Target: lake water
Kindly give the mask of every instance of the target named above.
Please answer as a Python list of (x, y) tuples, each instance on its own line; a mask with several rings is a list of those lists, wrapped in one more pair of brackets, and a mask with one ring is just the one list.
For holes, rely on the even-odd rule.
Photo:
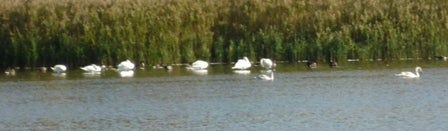
[(207, 73), (197, 73), (189, 71), (181, 67), (177, 67), (171, 72), (153, 69), (137, 70), (132, 77), (121, 78), (115, 71), (107, 71), (100, 75), (87, 75), (79, 71), (70, 71), (64, 76), (60, 76), (50, 73), (42, 73), (35, 71), (18, 72), (16, 76), (0, 75), (0, 129), (5, 130), (448, 130), (448, 67), (446, 62), (435, 63), (423, 65), (423, 76), (418, 79), (403, 79), (393, 75), (402, 71), (414, 71), (414, 63), (397, 66), (387, 66), (382, 63), (357, 65), (353, 63), (349, 66), (332, 69), (326, 68), (319, 68), (313, 71), (308, 70), (301, 64), (279, 64), (275, 72), (275, 81), (261, 81), (253, 78), (261, 73), (259, 67), (253, 67), (250, 73), (242, 74), (236, 73), (230, 70), (230, 65), (212, 65)]

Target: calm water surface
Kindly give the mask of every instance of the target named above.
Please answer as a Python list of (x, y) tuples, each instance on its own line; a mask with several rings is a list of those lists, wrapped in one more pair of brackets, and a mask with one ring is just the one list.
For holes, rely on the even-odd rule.
[(51, 73), (27, 72), (20, 72), (15, 76), (0, 76), (0, 129), (9, 130), (444, 130), (448, 129), (448, 68), (441, 66), (423, 66), (423, 76), (418, 79), (405, 79), (393, 76), (402, 71), (414, 71), (414, 66), (407, 66), (392, 68), (386, 67), (370, 68), (353, 66), (349, 68), (307, 70), (301, 65), (280, 65), (275, 72), (275, 81), (261, 81), (253, 79), (261, 72), (256, 66), (249, 74), (239, 74), (231, 71), (227, 65), (214, 65), (205, 73), (195, 73), (180, 67), (171, 72), (149, 69), (145, 71), (137, 71), (133, 77), (122, 78), (115, 72), (109, 71), (99, 75), (86, 75), (79, 71), (70, 71), (64, 76), (58, 76)]

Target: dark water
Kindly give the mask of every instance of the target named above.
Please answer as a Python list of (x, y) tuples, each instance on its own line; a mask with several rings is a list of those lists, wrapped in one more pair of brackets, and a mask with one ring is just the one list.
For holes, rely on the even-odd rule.
[(7, 130), (444, 130), (448, 129), (448, 69), (444, 63), (423, 65), (423, 76), (418, 79), (403, 79), (393, 75), (402, 71), (413, 71), (415, 66), (411, 63), (392, 67), (380, 64), (354, 65), (332, 69), (318, 69), (314, 71), (307, 70), (301, 65), (294, 65), (280, 64), (276, 71), (274, 81), (262, 81), (254, 79), (261, 71), (255, 66), (250, 73), (242, 74), (235, 73), (226, 65), (213, 65), (208, 72), (196, 73), (187, 70), (182, 67), (177, 67), (171, 72), (160, 70), (149, 69), (145, 71), (137, 70), (133, 77), (121, 78), (116, 72), (110, 71), (105, 72), (100, 75), (86, 75), (79, 71), (70, 71), (64, 76), (58, 76), (51, 73), (40, 73), (36, 71), (20, 72), (15, 76), (0, 76), (0, 129)]

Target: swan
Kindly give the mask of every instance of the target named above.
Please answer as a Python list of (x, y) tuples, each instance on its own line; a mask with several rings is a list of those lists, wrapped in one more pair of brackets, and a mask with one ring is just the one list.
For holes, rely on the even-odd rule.
[(173, 67), (170, 65), (163, 65), (163, 68), (167, 71), (169, 72), (173, 70)]
[(331, 69), (332, 68), (339, 66), (338, 65), (338, 63), (336, 61), (332, 60), (331, 59), (329, 63), (328, 63)]
[(109, 67), (105, 65), (103, 65), (105, 64), (101, 65), (101, 70), (104, 71), (114, 68), (112, 66), (108, 66), (111, 67), (112, 68), (107, 68)]
[(52, 70), (57, 73), (62, 73), (66, 71), (67, 69), (68, 68), (64, 65), (58, 64), (53, 67), (51, 67)]
[(448, 60), (448, 57), (446, 56), (435, 56), (436, 61), (437, 60), (441, 60), (445, 61)]
[(193, 62), (191, 66), (187, 67), (187, 69), (194, 70), (204, 70), (208, 68), (209, 64), (208, 62), (202, 60), (198, 60), (194, 62)]
[(47, 71), (47, 67), (38, 67), (38, 71), (39, 70), (43, 73), (45, 73)]
[(412, 72), (402, 72), (398, 74), (395, 75), (397, 76), (409, 78), (419, 78), (420, 76), (419, 72), (422, 72), (422, 68), (418, 66), (415, 68), (416, 73), (415, 74)]
[(134, 69), (135, 68), (135, 64), (128, 60), (124, 61), (123, 61), (116, 67), (118, 67), (117, 71), (121, 72), (122, 71), (129, 71)]
[(152, 66), (154, 70), (155, 69), (163, 69), (164, 67), (159, 64), (154, 65)]
[(306, 62), (306, 64), (308, 69), (313, 69), (317, 68), (317, 63), (315, 62), (311, 62), (310, 61)]
[(271, 59), (265, 58), (261, 58), (260, 60), (260, 64), (263, 68), (268, 69), (274, 68), (273, 67), (273, 63)]
[(5, 70), (5, 74), (8, 75), (14, 76), (16, 73), (15, 69), (13, 68), (9, 68)]
[(144, 70), (146, 66), (144, 62), (142, 60), (139, 65), (139, 69)]
[(272, 75), (269, 76), (265, 74), (260, 74), (259, 76), (255, 77), (256, 79), (263, 80), (274, 80), (274, 73), (273, 72), (269, 73)]
[(92, 65), (86, 65), (88, 66), (81, 67), (81, 69), (87, 72), (101, 72), (102, 68), (102, 67), (99, 66), (94, 64), (90, 64)]
[(251, 64), (248, 58), (246, 57), (242, 58), (244, 59), (239, 59), (232, 68), (233, 69), (241, 70), (245, 70), (251, 67)]

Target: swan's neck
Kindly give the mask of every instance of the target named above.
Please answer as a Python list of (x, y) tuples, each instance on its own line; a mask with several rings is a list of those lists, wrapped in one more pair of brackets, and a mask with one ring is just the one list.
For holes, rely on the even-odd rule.
[(416, 70), (416, 76), (419, 77), (420, 77), (419, 73), (419, 69), (417, 67)]
[(271, 79), (274, 80), (274, 73), (272, 71), (271, 75)]

